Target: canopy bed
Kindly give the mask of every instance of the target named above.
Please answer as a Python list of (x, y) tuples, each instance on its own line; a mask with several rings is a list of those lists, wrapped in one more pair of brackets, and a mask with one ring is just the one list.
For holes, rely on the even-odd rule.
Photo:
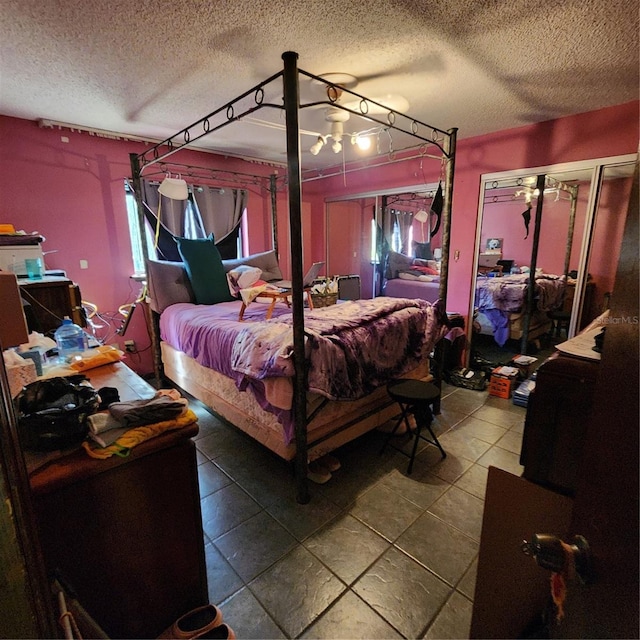
[[(384, 386), (388, 380), (399, 375), (428, 379), (428, 356), (446, 329), (447, 266), (456, 130), (441, 131), (297, 68), (297, 53), (283, 53), (284, 69), (224, 106), (143, 153), (131, 156), (132, 176), (139, 212), (144, 211), (140, 185), (145, 170), (192, 143), (260, 109), (284, 110), (286, 129), (287, 173), (292, 291), (289, 305), (276, 305), (271, 320), (264, 320), (264, 311), (258, 303), (247, 306), (243, 322), (238, 322), (239, 299), (199, 300), (187, 257), (182, 263), (164, 264), (149, 259), (149, 285), (164, 375), (284, 458), (294, 462), (298, 502), (308, 502), (307, 467), (309, 460), (357, 437), (392, 416), (395, 410)], [(422, 158), (437, 157), (444, 168), (442, 224), (443, 235), (438, 305), (418, 300), (382, 298), (347, 302), (322, 309), (306, 309), (303, 282), (301, 209), (302, 182), (299, 113), (324, 104), (364, 118), (411, 141)], [(300, 103), (299, 77), (327, 86), (327, 100)], [(158, 304), (167, 283), (184, 285), (171, 305)], [(272, 83), (282, 81), (282, 99), (264, 100)], [(358, 106), (344, 106), (337, 98), (344, 93), (350, 93)], [(363, 344), (365, 333), (373, 337), (369, 349), (356, 349), (355, 344)], [(385, 118), (369, 113), (371, 104), (384, 110)], [(398, 342), (406, 345), (404, 353), (391, 355)], [(224, 275), (234, 265), (220, 259)], [(198, 334), (210, 333), (203, 344), (196, 341)], [(427, 155), (426, 149), (436, 146), (438, 156)], [(211, 339), (218, 340), (218, 348), (207, 347)], [(395, 337), (392, 350), (385, 334)], [(389, 151), (389, 160), (396, 158), (397, 151)], [(140, 214), (141, 230), (146, 226)], [(166, 268), (175, 270), (167, 276)]]

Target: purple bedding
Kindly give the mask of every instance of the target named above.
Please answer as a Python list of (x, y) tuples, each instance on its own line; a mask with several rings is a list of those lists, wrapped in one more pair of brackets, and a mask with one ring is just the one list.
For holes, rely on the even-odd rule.
[[(358, 300), (313, 310), (305, 310), (306, 351), (308, 359), (308, 389), (331, 399), (358, 399), (367, 395), (390, 379), (405, 374), (424, 360), (447, 329), (442, 323), (445, 316), (442, 307), (421, 300), (382, 297), (371, 300)], [(262, 380), (271, 377), (289, 377), (293, 375), (292, 313), (285, 305), (276, 305), (272, 319), (264, 321), (265, 305), (252, 302), (245, 311), (245, 322), (238, 322), (239, 301), (213, 305), (175, 304), (165, 309), (160, 318), (160, 334), (162, 340), (197, 360), (201, 365), (215, 370), (233, 379), (239, 389), (251, 388), (263, 408), (275, 412), (288, 433), (289, 412), (276, 411), (265, 402)]]
[[(518, 274), (501, 277), (478, 276), (476, 286), (475, 305), (478, 310), (484, 313), (491, 322), (494, 330), (494, 336), (499, 345), (503, 346), (508, 338), (508, 322), (509, 314), (522, 311), (527, 293), (529, 281), (529, 274)], [(562, 305), (565, 286), (565, 277), (545, 273), (536, 275), (534, 299), (535, 309), (539, 311), (551, 311), (558, 308)]]
[[(430, 353), (443, 331), (440, 307), (420, 300), (381, 297), (370, 300), (349, 301), (338, 305), (305, 311), (306, 352), (309, 359), (309, 389), (333, 399), (356, 399), (366, 395), (392, 377), (402, 374), (413, 368)], [(239, 302), (231, 302), (214, 305), (175, 304), (165, 309), (160, 319), (161, 339), (203, 364), (238, 381), (245, 376), (257, 380), (269, 377), (293, 377), (292, 315), (286, 305), (276, 305), (272, 319), (264, 322), (264, 306), (258, 303), (250, 304), (245, 313), (245, 322), (237, 322)]]

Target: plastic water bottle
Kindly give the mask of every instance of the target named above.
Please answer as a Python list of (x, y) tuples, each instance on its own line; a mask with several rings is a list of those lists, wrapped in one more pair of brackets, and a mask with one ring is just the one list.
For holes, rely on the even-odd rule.
[(65, 361), (70, 357), (84, 352), (88, 347), (88, 343), (86, 335), (82, 328), (72, 322), (69, 317), (65, 317), (60, 327), (55, 331), (54, 336), (57, 346), (59, 357), (61, 361)]

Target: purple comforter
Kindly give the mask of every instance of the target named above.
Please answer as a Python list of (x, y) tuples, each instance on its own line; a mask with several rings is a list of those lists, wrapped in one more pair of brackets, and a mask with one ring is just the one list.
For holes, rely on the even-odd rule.
[[(509, 314), (522, 311), (525, 303), (529, 281), (529, 274), (516, 274), (497, 278), (478, 276), (476, 287), (475, 305), (491, 322), (496, 342), (502, 347), (509, 337), (509, 330), (508, 326)], [(551, 311), (558, 308), (562, 305), (565, 286), (565, 277), (548, 274), (540, 274), (536, 276), (534, 298), (535, 309), (541, 311)]]
[[(481, 276), (477, 278), (475, 305), (481, 312), (487, 309), (497, 309), (508, 313), (521, 311), (524, 305), (529, 281), (529, 274), (519, 274), (495, 278)], [(565, 286), (565, 277), (548, 274), (541, 274), (536, 276), (534, 298), (537, 310), (544, 311), (550, 311), (559, 307), (562, 303), (562, 299)]]
[[(434, 305), (421, 300), (380, 297), (372, 300), (357, 300), (305, 312), (306, 353), (309, 362), (308, 375), (309, 389), (333, 399), (356, 399), (366, 395), (392, 377), (406, 373), (427, 356), (444, 331), (441, 305)], [(160, 332), (162, 340), (195, 359), (200, 363), (240, 382), (244, 376), (257, 380), (272, 377), (293, 376), (293, 317), (286, 305), (276, 305), (272, 319), (264, 322), (265, 305), (253, 303), (246, 309), (244, 322), (238, 322), (239, 301), (213, 305), (175, 304), (165, 310), (160, 317)]]
[[(305, 311), (306, 352), (308, 360), (308, 389), (332, 399), (355, 399), (363, 397), (392, 378), (402, 375), (415, 367), (426, 358), (445, 331), (442, 306), (416, 300), (380, 297), (372, 300), (351, 301), (329, 307)], [(250, 381), (258, 381), (270, 377), (293, 376), (293, 346), (292, 315), (286, 305), (276, 305), (272, 319), (264, 322), (265, 305), (254, 303), (247, 308), (244, 322), (237, 322), (239, 301), (214, 305), (175, 304), (165, 310), (160, 317), (160, 332), (162, 340), (197, 360), (201, 364), (234, 379), (239, 388), (245, 388)]]

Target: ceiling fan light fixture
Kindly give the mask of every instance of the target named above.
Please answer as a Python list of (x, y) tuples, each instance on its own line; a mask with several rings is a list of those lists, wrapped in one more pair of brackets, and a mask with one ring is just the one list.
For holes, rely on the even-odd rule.
[(337, 154), (341, 152), (342, 150), (342, 144), (340, 140), (334, 140), (332, 147), (333, 152)]
[(326, 143), (321, 135), (317, 139), (316, 143), (315, 143), (310, 147), (310, 151), (312, 155), (317, 156), (320, 151), (324, 145)]
[(352, 143), (356, 145), (361, 151), (368, 151), (371, 147), (371, 137), (369, 136), (357, 135), (352, 138)]

